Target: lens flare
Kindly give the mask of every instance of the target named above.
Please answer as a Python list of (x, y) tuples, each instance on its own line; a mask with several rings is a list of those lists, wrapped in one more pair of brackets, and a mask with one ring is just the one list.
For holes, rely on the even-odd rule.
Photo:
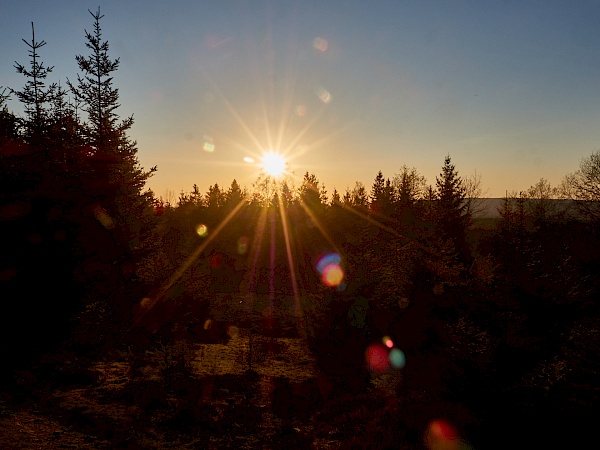
[(324, 255), (319, 261), (316, 266), (317, 271), (321, 274), (323, 283), (330, 287), (339, 286), (342, 284), (344, 277), (344, 272), (340, 265), (341, 259), (340, 255), (336, 253)]
[(373, 372), (382, 372), (386, 371), (389, 367), (388, 353), (385, 347), (379, 344), (371, 344), (367, 349), (365, 353), (366, 362), (369, 368)]
[(332, 101), (332, 97), (329, 91), (328, 91), (323, 87), (321, 87), (316, 90), (316, 93), (319, 98), (323, 103), (328, 104)]
[(322, 52), (325, 52), (328, 48), (328, 41), (325, 39), (320, 37), (316, 37), (313, 41), (313, 47), (318, 50)]
[(394, 348), (390, 351), (389, 356), (389, 361), (393, 368), (398, 369), (400, 369), (404, 367), (406, 363), (406, 358), (404, 354), (401, 350), (397, 348)]
[(327, 267), (331, 265), (339, 265), (341, 262), (341, 258), (339, 254), (335, 253), (331, 253), (324, 256), (319, 260), (316, 266), (317, 271), (322, 274)]
[(383, 343), (386, 347), (391, 348), (395, 345), (394, 344), (392, 340), (389, 336), (384, 336), (382, 340)]
[(202, 224), (201, 224), (197, 226), (196, 231), (199, 236), (203, 237), (207, 236), (208, 232), (208, 229), (206, 225)]
[(447, 421), (441, 419), (437, 419), (430, 422), (425, 433), (425, 445), (431, 450), (458, 450), (471, 448), (463, 442), (454, 426)]
[(215, 150), (215, 146), (213, 141), (211, 137), (206, 135), (205, 134), (204, 139), (203, 150), (206, 152), (213, 153)]
[(307, 107), (304, 105), (298, 105), (295, 110), (297, 116), (302, 117), (306, 115), (307, 111)]
[(255, 162), (256, 161), (252, 158), (247, 156), (243, 158), (244, 162), (251, 164)]
[(330, 287), (337, 286), (343, 281), (344, 275), (342, 268), (338, 265), (328, 265), (324, 270), (322, 275), (322, 279), (323, 283)]

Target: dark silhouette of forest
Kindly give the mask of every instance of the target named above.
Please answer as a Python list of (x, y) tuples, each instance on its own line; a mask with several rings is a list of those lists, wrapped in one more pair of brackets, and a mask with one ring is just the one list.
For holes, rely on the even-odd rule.
[[(577, 447), (593, 432), (594, 404), (598, 404), (598, 347), (600, 152), (594, 152), (556, 188), (542, 178), (527, 191), (507, 194), (495, 219), (477, 214), (482, 193), (480, 177), (463, 178), (448, 155), (432, 185), (414, 168), (403, 166), (390, 179), (378, 172), (370, 189), (358, 182), (344, 193), (328, 192), (315, 174), (306, 172), (298, 188), (291, 179), (261, 176), (249, 190), (233, 180), (230, 186), (210, 185), (206, 194), (196, 185), (176, 199), (159, 198), (144, 185), (156, 170), (139, 167), (136, 143), (129, 135), (134, 119), (119, 117), (119, 93), (111, 78), (119, 66), (101, 32), (101, 11), (92, 14), (92, 30), (84, 35), (89, 54), (76, 56), (80, 72), (61, 84), (46, 81), (53, 68), (42, 63), (43, 41), (24, 39), (30, 61), (13, 67), (25, 77), (22, 88), (0, 88), (0, 296), (3, 308), (0, 317), (0, 429), (15, 448), (30, 448), (33, 443), (12, 425), (26, 413), (53, 421), (54, 432), (36, 431), (48, 448), (60, 441), (84, 448), (217, 448), (243, 445), (247, 448), (508, 448)], [(21, 103), (24, 113), (18, 116), (8, 110), (11, 100)], [(238, 356), (227, 370), (228, 351)]]

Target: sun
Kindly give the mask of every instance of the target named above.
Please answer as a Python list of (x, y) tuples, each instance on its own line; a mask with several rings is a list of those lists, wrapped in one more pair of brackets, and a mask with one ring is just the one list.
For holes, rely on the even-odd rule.
[(286, 170), (286, 160), (280, 155), (274, 152), (268, 152), (263, 155), (261, 163), (261, 168), (269, 175), (274, 177), (278, 177), (284, 174)]

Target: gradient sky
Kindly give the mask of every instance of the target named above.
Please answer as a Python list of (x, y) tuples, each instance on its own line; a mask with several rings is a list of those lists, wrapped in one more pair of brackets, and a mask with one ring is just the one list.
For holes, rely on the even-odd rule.
[[(159, 170), (147, 185), (159, 196), (190, 190), (195, 182), (204, 193), (214, 182), (227, 188), (234, 178), (249, 189), (257, 174), (257, 166), (243, 161), (246, 156), (257, 160), (266, 149), (278, 149), (289, 157), (289, 167), (300, 178), (305, 171), (314, 172), (330, 194), (334, 187), (341, 193), (361, 180), (369, 190), (378, 171), (391, 179), (402, 165), (414, 166), (433, 184), (448, 153), (462, 176), (480, 174), (488, 197), (501, 197), (507, 191), (526, 189), (543, 176), (555, 185), (600, 145), (600, 1), (476, 1), (349, 1), (201, 1), (62, 1), (4, 0), (0, 22), (0, 85), (20, 89), (26, 80), (14, 70), (13, 62), (28, 63), (27, 48), (21, 39), (31, 39), (31, 22), (35, 22), (36, 38), (48, 42), (39, 52), (46, 65), (55, 66), (51, 81), (76, 80), (75, 54), (87, 54), (83, 29), (92, 30), (92, 19), (87, 10), (101, 8), (103, 35), (110, 43), (110, 54), (122, 61), (113, 81), (120, 92), (122, 118), (134, 113), (135, 123), (129, 135), (138, 142), (140, 164), (147, 168), (157, 164)], [(20, 106), (13, 98), (8, 107), (19, 113)], [(206, 143), (214, 145), (214, 152), (205, 151)]]

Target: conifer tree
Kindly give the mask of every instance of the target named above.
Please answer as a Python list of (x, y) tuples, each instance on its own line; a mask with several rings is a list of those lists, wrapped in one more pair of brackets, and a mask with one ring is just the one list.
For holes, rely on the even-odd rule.
[(385, 195), (389, 202), (390, 208), (391, 210), (396, 204), (398, 199), (397, 198), (396, 191), (391, 180), (388, 178), (386, 179), (385, 190)]
[(7, 93), (7, 88), (0, 88), (0, 190), (0, 198), (6, 201), (10, 194), (15, 191), (18, 175), (22, 170), (21, 158), (19, 157), (23, 147), (22, 142), (20, 142), (18, 130), (19, 126), (18, 119), (13, 113), (9, 111), (7, 103), (10, 97)]
[[(177, 207), (201, 207), (205, 206), (205, 202), (204, 195), (200, 191), (200, 189), (197, 184), (193, 184), (192, 191), (188, 194), (182, 190), (179, 195), (177, 202)], [(163, 203), (171, 203), (168, 201), (164, 201), (163, 199)]]
[(209, 186), (209, 189), (207, 193), (205, 202), (209, 211), (214, 213), (223, 206), (226, 194), (226, 193), (222, 192), (218, 184), (216, 183), (213, 185)]
[(240, 187), (236, 179), (234, 179), (231, 184), (229, 188), (225, 194), (225, 203), (228, 209), (232, 209), (244, 199), (246, 195), (245, 194)]
[(393, 212), (394, 200), (394, 190), (389, 179), (384, 179), (382, 172), (379, 171), (375, 179), (371, 192), (371, 202), (369, 206), (372, 213), (382, 216), (391, 216)]
[(322, 210), (326, 200), (324, 188), (320, 188), (318, 179), (315, 174), (306, 172), (299, 190), (300, 201), (304, 203), (311, 211), (316, 212)]
[(294, 202), (294, 197), (292, 191), (289, 186), (286, 180), (284, 180), (281, 185), (281, 200), (283, 205), (286, 209), (290, 207)]
[(342, 201), (338, 191), (334, 188), (332, 195), (331, 202), (330, 201), (331, 206), (335, 206), (340, 205), (341, 201)]
[(22, 74), (28, 79), (23, 89), (19, 91), (11, 90), (17, 97), (23, 105), (27, 118), (24, 122), (24, 126), (25, 136), (30, 143), (38, 147), (41, 143), (42, 135), (46, 133), (46, 129), (48, 118), (48, 107), (56, 94), (56, 84), (52, 84), (47, 87), (45, 81), (46, 77), (52, 72), (53, 67), (45, 67), (42, 61), (40, 62), (38, 53), (39, 49), (46, 45), (45, 41), (35, 41), (35, 34), (34, 25), (32, 21), (32, 38), (30, 42), (24, 39), (21, 40), (29, 47), (30, 64), (29, 69), (16, 61), (14, 66), (18, 73)]
[(7, 88), (0, 87), (0, 158), (6, 156), (4, 146), (10, 141), (17, 139), (17, 118), (13, 113), (9, 112), (7, 103), (11, 96), (7, 92)]
[[(63, 90), (56, 84), (46, 85), (46, 78), (53, 70), (40, 61), (39, 50), (47, 43), (36, 40), (34, 27), (32, 22), (32, 41), (23, 40), (29, 49), (30, 63), (28, 67), (16, 62), (14, 68), (27, 79), (22, 90), (11, 89), (24, 108), (25, 116), (17, 119), (1, 105), (3, 135), (1, 140), (0, 176), (2, 197), (10, 203), (21, 205), (21, 210), (12, 216), (12, 223), (3, 224), (0, 234), (11, 238), (2, 243), (2, 259), (0, 266), (11, 267), (15, 275), (1, 289), (7, 299), (13, 299), (5, 312), (11, 323), (19, 332), (10, 337), (20, 342), (24, 355), (35, 348), (40, 349), (57, 341), (68, 328), (69, 320), (80, 298), (80, 292), (74, 280), (75, 265), (73, 251), (77, 227), (71, 219), (73, 208), (71, 197), (76, 190), (69, 186), (64, 175), (65, 156), (68, 128), (66, 118), (69, 109), (65, 107)], [(61, 299), (50, 304), (45, 300), (49, 297)], [(7, 324), (1, 323), (0, 328), (4, 329)]]
[(103, 17), (98, 9), (96, 13), (89, 12), (93, 18), (93, 32), (85, 31), (86, 46), (90, 51), (90, 55), (86, 57), (81, 55), (75, 57), (82, 75), (78, 74), (76, 85), (68, 81), (69, 86), (88, 118), (83, 127), (83, 132), (89, 146), (87, 183), (85, 187), (92, 203), (99, 203), (115, 221), (114, 228), (118, 243), (128, 250), (135, 250), (139, 244), (139, 238), (143, 229), (151, 225), (153, 195), (151, 191), (144, 191), (145, 182), (156, 171), (155, 167), (146, 172), (138, 164), (136, 142), (130, 139), (126, 134), (133, 124), (133, 115), (121, 121), (116, 111), (120, 107), (118, 90), (113, 85), (113, 73), (119, 68), (119, 59), (111, 59), (108, 54), (109, 48), (108, 42), (103, 39), (100, 21)]
[(120, 62), (118, 58), (111, 61), (108, 55), (109, 46), (108, 41), (102, 39), (100, 21), (103, 17), (99, 8), (95, 14), (89, 11), (94, 20), (94, 31), (91, 33), (85, 30), (86, 46), (91, 52), (90, 56), (77, 55), (76, 59), (79, 69), (83, 72), (83, 76), (77, 74), (77, 87), (69, 81), (69, 86), (76, 97), (83, 105), (83, 109), (87, 114), (86, 134), (92, 147), (98, 152), (105, 152), (116, 151), (124, 134), (133, 125), (133, 116), (120, 122), (116, 110), (121, 105), (117, 102), (119, 97), (118, 90), (113, 87), (113, 73), (118, 69)]
[(462, 179), (459, 175), (449, 155), (446, 155), (440, 176), (436, 178), (437, 218), (438, 231), (445, 237), (451, 239), (459, 250), (464, 243), (465, 231), (468, 222), (468, 216), (466, 212), (465, 195), (465, 189)]
[(342, 198), (342, 202), (344, 206), (352, 206), (352, 193), (349, 187), (347, 187), (345, 191), (344, 195)]
[(382, 213), (384, 199), (385, 193), (385, 180), (381, 171), (379, 171), (374, 181), (371, 191), (371, 196), (370, 208), (371, 212), (376, 213)]
[(84, 142), (81, 132), (81, 126), (78, 119), (76, 107), (66, 100), (68, 94), (59, 83), (56, 89), (55, 94), (52, 100), (52, 107), (49, 118), (49, 156), (56, 167), (57, 177), (74, 182), (76, 178), (81, 178), (81, 166), (80, 155)]

